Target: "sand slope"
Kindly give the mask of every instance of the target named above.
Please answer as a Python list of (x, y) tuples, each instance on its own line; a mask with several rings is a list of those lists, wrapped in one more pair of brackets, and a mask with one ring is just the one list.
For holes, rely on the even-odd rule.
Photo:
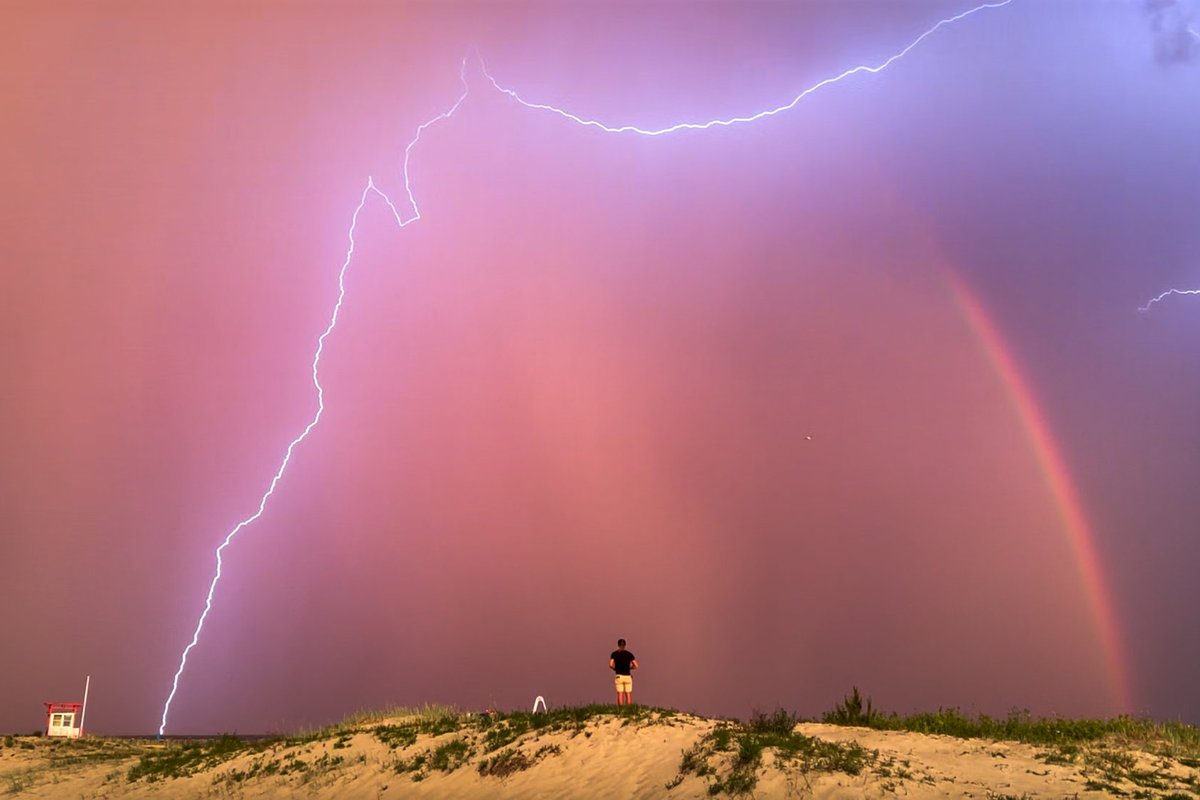
[[(718, 722), (682, 714), (638, 719), (599, 716), (577, 724), (526, 732), (509, 741), (488, 740), (488, 730), (469, 725), (443, 733), (406, 734), (404, 719), (368, 723), (307, 741), (265, 745), (215, 757), (183, 777), (129, 780), (130, 769), (147, 753), (158, 759), (179, 751), (179, 744), (98, 739), (70, 742), (8, 737), (0, 751), (0, 792), (22, 798), (340, 798), (370, 800), (389, 798), (685, 798), (710, 798), (710, 787), (730, 774), (737, 747), (711, 749)], [(1133, 797), (1200, 797), (1200, 765), (1108, 746), (1071, 761), (1049, 749), (1022, 744), (802, 723), (796, 731), (825, 742), (857, 743), (867, 750), (866, 765), (857, 775), (805, 769), (767, 749), (754, 773), (753, 797), (1060, 798), (1114, 797), (1119, 791)], [(682, 754), (707, 747), (706, 767), (681, 773)]]

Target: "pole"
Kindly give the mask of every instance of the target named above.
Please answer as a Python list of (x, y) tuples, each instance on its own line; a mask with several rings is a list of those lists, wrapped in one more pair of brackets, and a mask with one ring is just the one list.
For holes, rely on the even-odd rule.
[(86, 709), (88, 694), (90, 686), (90, 675), (88, 675), (85, 682), (85, 689), (79, 725), (80, 733), (81, 737), (83, 734), (83, 727), (86, 714)]

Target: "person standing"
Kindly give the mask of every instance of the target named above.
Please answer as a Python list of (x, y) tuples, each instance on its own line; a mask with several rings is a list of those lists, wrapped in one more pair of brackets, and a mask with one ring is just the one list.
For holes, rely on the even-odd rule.
[(611, 652), (609, 666), (615, 672), (615, 684), (617, 695), (617, 706), (632, 705), (632, 671), (638, 669), (638, 663), (633, 653), (626, 649), (626, 640), (622, 638), (617, 641), (618, 650)]

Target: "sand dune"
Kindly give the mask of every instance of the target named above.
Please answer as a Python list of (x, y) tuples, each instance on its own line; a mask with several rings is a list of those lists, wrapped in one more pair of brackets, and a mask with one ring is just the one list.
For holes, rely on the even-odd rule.
[(1108, 742), (1063, 749), (1017, 743), (807, 723), (756, 739), (746, 726), (666, 711), (644, 711), (622, 715), (589, 708), (534, 717), (528, 715), (383, 718), (335, 727), (315, 734), (253, 744), (230, 739), (203, 743), (147, 742), (90, 737), (79, 742), (8, 736), (0, 749), (0, 789), (15, 797), (46, 798), (337, 798), (376, 800), (383, 798), (703, 798), (721, 796), (844, 798), (873, 797), (941, 798), (1068, 797), (1194, 797), (1200, 794), (1200, 763), (1185, 756), (1164, 756)]

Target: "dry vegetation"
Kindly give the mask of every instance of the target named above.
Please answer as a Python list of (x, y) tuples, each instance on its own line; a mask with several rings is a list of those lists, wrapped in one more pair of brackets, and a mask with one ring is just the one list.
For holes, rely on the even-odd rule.
[(662, 708), (593, 706), (552, 709), (546, 713), (471, 714), (440, 706), (357, 715), (328, 728), (260, 740), (223, 736), (201, 741), (124, 740), (93, 737), (73, 741), (11, 736), (0, 739), (0, 794), (31, 797), (269, 797), (300, 792), (311, 797), (432, 797), (617, 796), (695, 798), (714, 796), (875, 796), (1012, 798), (1061, 797), (1200, 798), (1200, 733), (1193, 726), (1121, 718), (1110, 720), (1035, 719), (1023, 712), (1003, 718), (968, 717), (955, 710), (909, 716), (880, 714), (855, 690), (817, 723), (802, 721), (782, 709), (747, 720), (711, 720)]

